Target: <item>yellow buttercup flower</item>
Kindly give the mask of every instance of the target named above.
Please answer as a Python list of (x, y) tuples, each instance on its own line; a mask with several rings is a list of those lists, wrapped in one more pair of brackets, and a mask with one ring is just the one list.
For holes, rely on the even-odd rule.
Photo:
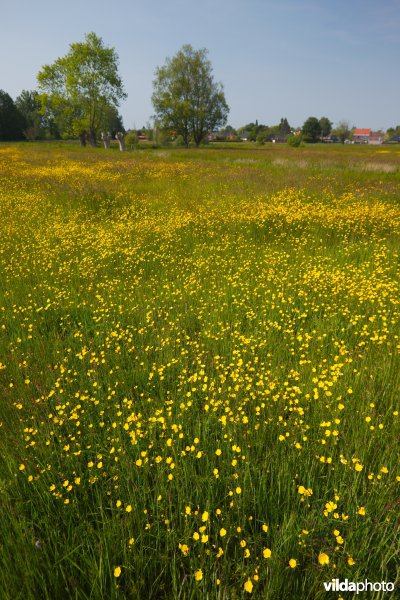
[(320, 553), (318, 557), (318, 561), (320, 565), (328, 565), (329, 563), (329, 556), (325, 553)]
[(179, 544), (179, 548), (184, 556), (187, 556), (189, 552), (189, 547), (185, 544)]

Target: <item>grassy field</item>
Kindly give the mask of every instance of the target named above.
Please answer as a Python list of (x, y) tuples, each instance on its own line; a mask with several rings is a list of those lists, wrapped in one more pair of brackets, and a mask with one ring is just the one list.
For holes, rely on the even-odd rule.
[[(216, 147), (197, 150), (147, 149), (124, 153), (56, 144), (0, 145), (0, 594), (1, 600), (126, 599), (283, 599), (353, 598), (353, 594), (325, 592), (323, 582), (339, 579), (399, 582), (400, 501), (399, 428), (400, 316), (399, 272), (400, 192), (400, 147), (313, 146), (296, 149), (280, 145)], [(376, 591), (369, 598), (388, 597)]]

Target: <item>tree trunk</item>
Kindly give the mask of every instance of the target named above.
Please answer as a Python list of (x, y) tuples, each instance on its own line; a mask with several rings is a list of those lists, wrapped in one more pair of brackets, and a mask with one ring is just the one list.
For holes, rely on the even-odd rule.
[(124, 134), (121, 132), (117, 132), (116, 136), (114, 137), (118, 140), (119, 146), (120, 151), (125, 151), (125, 147)]
[(111, 134), (102, 132), (101, 134), (101, 138), (103, 142), (105, 148), (108, 149), (110, 148), (110, 142), (112, 138)]
[(91, 128), (89, 135), (89, 143), (91, 147), (96, 147), (96, 134), (94, 130), (92, 129)]
[(87, 139), (87, 135), (85, 131), (79, 134), (79, 138), (81, 147), (85, 147), (86, 145)]

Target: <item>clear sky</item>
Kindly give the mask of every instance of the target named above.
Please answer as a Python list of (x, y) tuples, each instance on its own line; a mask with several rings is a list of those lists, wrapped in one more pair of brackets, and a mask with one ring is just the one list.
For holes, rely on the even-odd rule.
[(183, 44), (190, 43), (194, 48), (207, 47), (216, 79), (224, 84), (226, 98), (230, 108), (229, 123), (236, 127), (257, 120), (268, 125), (277, 124), (282, 116), (293, 126), (299, 126), (310, 116), (326, 116), (335, 123), (344, 118), (357, 127), (386, 128), (400, 124), (400, 0), (67, 0), (0, 0), (1, 29), (0, 42), (0, 86), (14, 98), (24, 89), (35, 89), (37, 72), (44, 65), (67, 53), (71, 42), (83, 41), (84, 34), (93, 31), (102, 37), (105, 45), (115, 47), (120, 59), (120, 72), (129, 98), (119, 108), (127, 128), (144, 126), (153, 113), (151, 102), (152, 84), (155, 69), (176, 53)]

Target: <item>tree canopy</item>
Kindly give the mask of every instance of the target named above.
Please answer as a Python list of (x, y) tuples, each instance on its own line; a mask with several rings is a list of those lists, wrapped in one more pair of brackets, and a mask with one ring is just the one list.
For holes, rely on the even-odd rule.
[(336, 137), (343, 143), (352, 137), (352, 130), (348, 121), (344, 120), (340, 120), (342, 121), (339, 121), (336, 127), (333, 132)]
[(306, 142), (317, 142), (321, 135), (321, 126), (319, 120), (315, 117), (309, 117), (305, 122), (302, 129), (303, 137)]
[(197, 147), (204, 138), (207, 132), (222, 126), (226, 123), (229, 110), (224, 94), (222, 84), (214, 82), (211, 63), (207, 57), (208, 51), (204, 49), (194, 50), (191, 45), (184, 45), (172, 59), (168, 58), (164, 66), (157, 68), (155, 76), (152, 100), (156, 115), (162, 127), (172, 129), (183, 138), (184, 143), (187, 147), (192, 139)]
[(328, 137), (332, 130), (332, 122), (326, 117), (321, 117), (319, 120), (320, 127), (321, 131), (320, 135), (322, 136), (320, 137)]
[(17, 97), (15, 102), (16, 106), (25, 119), (25, 126), (23, 133), (27, 140), (32, 141), (44, 138), (47, 133), (57, 133), (52, 131), (51, 124), (47, 123), (41, 113), (41, 106), (38, 91), (33, 91), (23, 90), (19, 96)]
[(44, 66), (37, 76), (41, 95), (42, 110), (50, 118), (54, 119), (62, 132), (67, 135), (78, 135), (83, 141), (84, 135), (88, 131), (90, 144), (95, 146), (96, 136), (107, 112), (118, 106), (120, 101), (126, 97), (121, 79), (118, 73), (118, 57), (114, 48), (108, 48), (104, 46), (102, 39), (93, 32), (85, 35), (85, 41), (71, 44), (69, 53), (56, 60), (53, 64)]
[(10, 95), (4, 91), (0, 89), (0, 141), (10, 141), (23, 139), (23, 131), (26, 125), (24, 117), (18, 109)]

